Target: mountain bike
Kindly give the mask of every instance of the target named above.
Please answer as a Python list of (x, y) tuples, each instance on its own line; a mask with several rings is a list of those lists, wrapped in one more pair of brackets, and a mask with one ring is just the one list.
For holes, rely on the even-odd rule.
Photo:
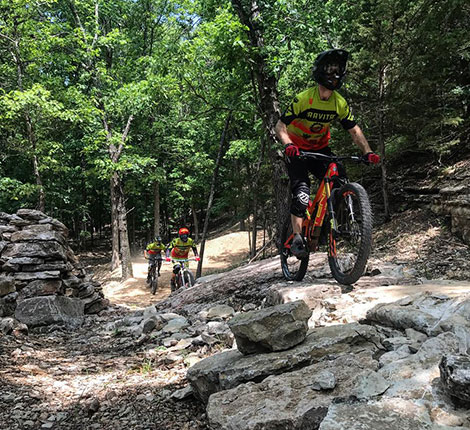
[(172, 258), (172, 261), (177, 263), (173, 267), (173, 272), (176, 276), (175, 277), (175, 286), (171, 285), (171, 292), (175, 291), (181, 288), (189, 288), (193, 286), (195, 282), (195, 278), (187, 266), (188, 262), (195, 259), (180, 259)]
[(368, 164), (359, 156), (331, 156), (300, 151), (300, 157), (306, 159), (310, 158), (329, 162), (326, 173), (319, 186), (314, 199), (310, 199), (304, 217), (302, 225), (302, 235), (306, 249), (308, 253), (306, 258), (300, 260), (293, 255), (290, 248), (293, 238), (292, 225), (290, 215), (286, 221), (281, 234), (281, 247), (280, 258), (283, 275), (288, 280), (301, 281), (304, 277), (308, 267), (309, 253), (317, 251), (320, 245), (328, 244), (328, 261), (333, 277), (341, 284), (349, 285), (354, 283), (363, 275), (372, 246), (372, 211), (367, 193), (361, 185), (339, 176), (337, 163), (341, 161), (348, 161)]
[(150, 258), (149, 265), (148, 280), (149, 278), (149, 286), (153, 295), (155, 295), (158, 287), (158, 275), (157, 270), (158, 262), (158, 258)]

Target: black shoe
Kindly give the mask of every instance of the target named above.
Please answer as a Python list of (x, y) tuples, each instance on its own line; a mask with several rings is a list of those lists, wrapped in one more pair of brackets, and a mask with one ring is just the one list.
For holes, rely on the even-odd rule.
[(161, 275), (159, 271), (158, 273), (158, 277), (162, 276)]
[(291, 244), (291, 251), (293, 255), (299, 259), (303, 259), (307, 258), (308, 254), (307, 250), (305, 248), (304, 243), (302, 237), (298, 232), (297, 234), (295, 234), (294, 238)]

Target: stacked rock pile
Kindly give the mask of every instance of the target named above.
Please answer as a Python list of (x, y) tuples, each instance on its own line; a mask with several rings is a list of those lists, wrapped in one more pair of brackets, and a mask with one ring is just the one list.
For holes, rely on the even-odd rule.
[[(96, 313), (108, 306), (109, 302), (104, 298), (100, 284), (92, 279), (85, 271), (67, 243), (68, 230), (65, 225), (39, 211), (26, 209), (20, 209), (17, 213), (12, 215), (0, 212), (0, 330), (7, 333), (19, 327), (17, 321), (30, 327), (58, 324), (70, 326), (77, 326), (81, 324), (84, 314)], [(26, 330), (21, 324), (20, 329)]]
[(385, 429), (394, 430), (433, 430), (470, 429), (468, 409), (470, 398), (470, 296), (449, 297), (441, 294), (424, 293), (404, 298), (394, 303), (380, 304), (369, 310), (362, 324), (356, 322), (314, 328), (307, 331), (307, 321), (311, 312), (302, 300), (237, 315), (227, 322), (234, 335), (238, 349), (226, 350), (199, 361), (187, 370), (187, 378), (195, 395), (207, 405), (206, 410), (211, 429), (226, 430), (232, 429), (245, 430), (284, 428), (322, 430), (362, 429), (367, 430)]

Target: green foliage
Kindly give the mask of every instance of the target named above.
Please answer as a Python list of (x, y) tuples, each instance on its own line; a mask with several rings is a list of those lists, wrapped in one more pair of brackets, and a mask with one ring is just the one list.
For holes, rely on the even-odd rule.
[[(44, 187), (47, 211), (69, 222), (77, 236), (102, 228), (109, 223), (109, 178), (117, 171), (123, 180), (127, 201), (137, 229), (150, 229), (153, 217), (153, 188), (158, 181), (165, 229), (192, 221), (193, 212), (203, 221), (213, 171), (225, 125), (230, 114), (214, 204), (214, 214), (220, 216), (244, 218), (251, 213), (256, 195), (261, 205), (269, 205), (272, 195), (270, 167), (263, 144), (265, 140), (258, 86), (253, 69), (260, 57), (266, 60), (266, 75), (275, 77), (282, 111), (296, 93), (313, 84), (310, 71), (317, 53), (332, 46), (347, 48), (351, 55), (348, 80), (340, 92), (350, 101), (357, 119), (375, 149), (381, 133), (388, 159), (407, 150), (430, 151), (438, 158), (455, 153), (464, 145), (470, 131), (470, 46), (468, 39), (470, 4), (463, 0), (432, 2), (425, 0), (359, 0), (351, 3), (338, 0), (260, 0), (257, 19), (264, 46), (250, 47), (248, 27), (239, 20), (233, 1), (113, 0), (104, 2), (93, 0), (56, 1), (0, 0), (0, 208), (11, 212), (22, 206), (35, 207), (38, 193), (33, 165), (35, 159)], [(336, 125), (332, 133), (332, 145), (337, 152), (356, 152), (349, 135)], [(122, 135), (129, 123), (128, 135)], [(384, 112), (383, 124), (378, 113)]]

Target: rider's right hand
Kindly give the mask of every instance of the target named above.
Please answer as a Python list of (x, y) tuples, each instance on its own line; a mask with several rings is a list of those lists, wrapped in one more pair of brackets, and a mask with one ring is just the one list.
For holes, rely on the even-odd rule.
[(165, 258), (166, 262), (170, 262), (171, 260), (171, 258), (169, 257), (167, 257)]
[(298, 147), (293, 144), (294, 143), (290, 143), (285, 146), (285, 152), (286, 156), (290, 157), (294, 157), (299, 156), (299, 151)]

